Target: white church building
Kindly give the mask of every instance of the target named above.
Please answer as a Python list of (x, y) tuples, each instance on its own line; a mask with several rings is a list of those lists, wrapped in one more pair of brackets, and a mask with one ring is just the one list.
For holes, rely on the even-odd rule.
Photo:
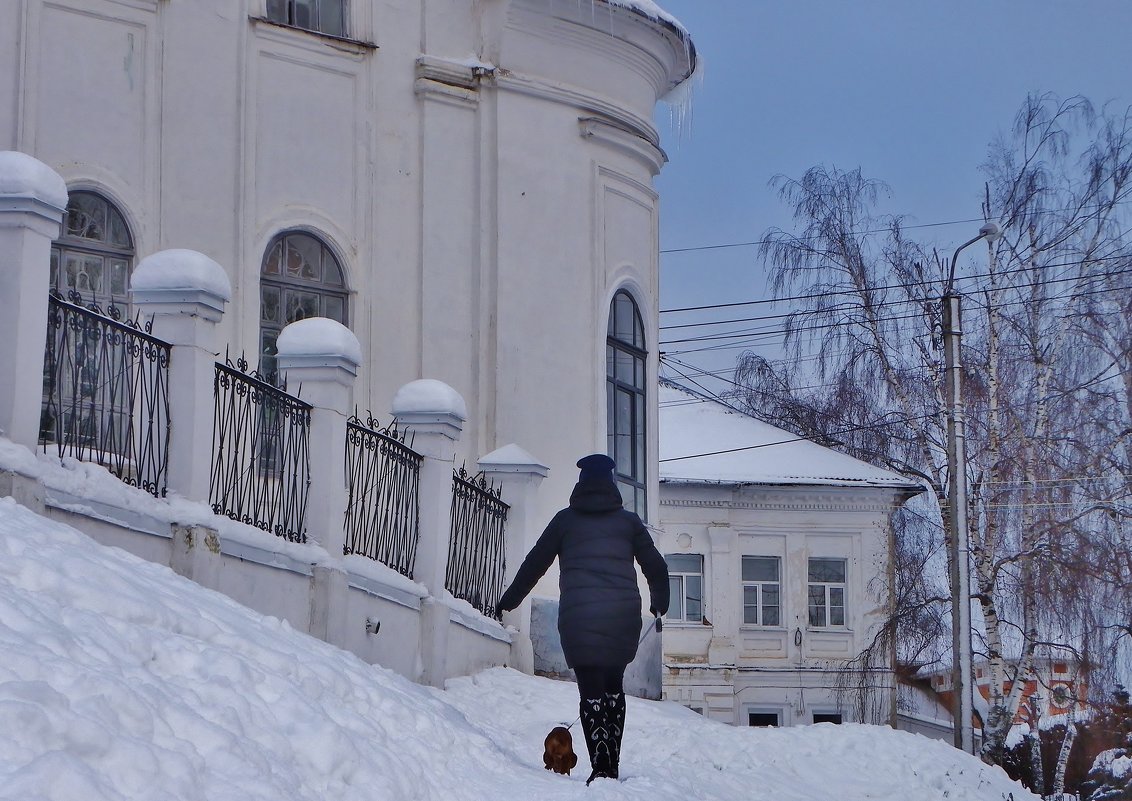
[[(339, 336), (344, 351), (322, 365), (297, 333), (290, 336), (290, 390), (337, 413), (333, 437), (341, 437), (347, 412), (388, 425), (394, 406), (448, 444), (435, 456), (452, 469), (527, 476), (522, 504), (512, 497), (507, 571), (569, 495), (581, 454), (610, 452), (627, 505), (654, 522), (658, 515), (657, 434), (658, 196), (652, 182), (667, 160), (652, 120), (656, 104), (687, 81), (697, 62), (691, 40), (681, 24), (646, 0), (22, 0), (0, 4), (0, 150), (33, 157), (62, 178), (66, 194), (34, 196), (36, 183), (0, 175), (0, 193), (38, 219), (63, 202), (42, 285), (80, 304), (150, 313), (180, 302), (182, 313), (155, 317), (151, 334), (164, 337), (187, 320), (215, 327), (170, 362), (175, 373), (197, 358), (199, 369), (172, 380), (173, 441), (208, 443), (212, 409), (190, 411), (198, 436), (177, 412), (186, 392), (212, 393), (212, 359), (269, 377), (282, 366), (283, 330), (297, 321), (325, 317), (349, 329), (360, 348)], [(324, 543), (341, 536), (340, 457), (310, 466), (309, 538)], [(181, 481), (178, 452), (169, 457), (170, 490), (207, 502), (208, 467)], [(442, 382), (443, 421), (400, 390), (422, 380)], [(177, 276), (184, 252), (210, 276), (191, 304)], [(280, 613), (297, 625), (326, 613), (318, 588)], [(412, 639), (404, 657), (347, 644), (412, 676), (422, 675)], [(425, 590), (439, 595), (444, 576), (443, 549), (432, 555)], [(5, 309), (24, 300), (14, 279), (0, 281)], [(41, 435), (61, 423), (45, 399)], [(134, 269), (148, 259), (156, 271), (134, 286)], [(311, 430), (311, 453), (325, 445), (317, 418)], [(35, 432), (6, 430), (5, 437), (34, 444)], [(272, 453), (259, 457), (258, 472), (276, 468)], [(469, 668), (440, 665), (429, 678)], [(8, 342), (14, 372), (22, 358)], [(436, 521), (423, 509), (421, 531)]]
[(851, 661), (872, 643), (890, 608), (892, 512), (923, 489), (915, 482), (789, 433), (704, 396), (665, 382), (659, 392), (661, 503), (657, 545), (668, 561), (672, 599), (663, 642), (663, 695), (707, 716), (732, 725), (783, 726), (824, 722), (896, 723), (896, 685), (892, 652), (884, 652), (863, 671)]

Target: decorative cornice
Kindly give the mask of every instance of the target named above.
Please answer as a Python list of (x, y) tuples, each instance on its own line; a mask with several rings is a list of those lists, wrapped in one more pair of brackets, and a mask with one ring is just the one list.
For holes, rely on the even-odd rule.
[(663, 492), (659, 502), (662, 507), (679, 507), (705, 509), (774, 510), (783, 511), (835, 511), (858, 512), (888, 512), (898, 508), (900, 504), (894, 499), (887, 503), (876, 500), (867, 500), (814, 492), (800, 493), (776, 493), (757, 500), (741, 500), (733, 498), (696, 499), (696, 498), (664, 496)]
[(453, 61), (423, 54), (416, 60), (416, 77), (414, 89), (417, 94), (428, 96), (444, 101), (453, 101), (460, 105), (475, 106), (479, 100), (479, 88), (484, 77), (490, 79), (496, 74), (495, 68), (489, 65)]
[(668, 159), (663, 150), (635, 132), (625, 130), (615, 125), (595, 117), (581, 117), (579, 123), (581, 136), (613, 147), (641, 160), (654, 176), (658, 174)]
[(584, 112), (599, 115), (612, 125), (641, 138), (659, 150), (660, 135), (650, 121), (609, 100), (585, 93), (573, 88), (551, 83), (535, 78), (501, 69), (495, 73), (495, 83), (500, 90), (511, 91), (579, 108)]

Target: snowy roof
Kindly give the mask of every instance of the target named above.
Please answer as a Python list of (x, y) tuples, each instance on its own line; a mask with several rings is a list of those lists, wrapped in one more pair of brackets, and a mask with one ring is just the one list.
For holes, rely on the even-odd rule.
[(609, 5), (625, 7), (648, 18), (668, 23), (678, 30), (682, 35), (687, 36), (687, 30), (678, 19), (663, 9), (652, 0), (605, 0)]
[(663, 382), (659, 389), (659, 437), (660, 479), (667, 482), (858, 486), (893, 487), (919, 489), (920, 485), (899, 475), (825, 447), (730, 408), (719, 402)]

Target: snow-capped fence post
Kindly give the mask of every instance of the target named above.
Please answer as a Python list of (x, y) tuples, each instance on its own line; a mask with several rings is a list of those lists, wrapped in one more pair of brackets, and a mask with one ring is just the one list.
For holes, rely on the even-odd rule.
[(172, 346), (169, 358), (169, 446), (168, 487), (182, 496), (195, 501), (207, 501), (212, 460), (213, 394), (214, 363), (219, 351), (219, 324), (231, 295), (231, 283), (224, 268), (206, 255), (189, 249), (170, 249), (154, 253), (140, 261), (130, 278), (130, 298), (142, 318), (152, 317), (152, 333)]
[[(505, 574), (504, 587), (508, 586), (540, 531), (540, 521), (534, 519), (536, 495), (541, 482), (548, 474), (548, 469), (518, 445), (510, 444), (482, 457), (478, 464), (486, 479), (502, 488), (502, 498), (510, 507), (507, 520), (505, 552)], [(530, 635), (530, 602), (528, 598), (518, 609), (503, 614), (503, 623), (518, 630), (512, 639), (510, 666), (531, 675), (534, 668), (534, 658)]]
[(50, 282), (50, 248), (52, 240), (58, 237), (67, 202), (67, 190), (63, 179), (48, 166), (28, 155), (17, 151), (0, 151), (0, 319), (0, 435), (34, 450), (38, 446)]
[[(286, 325), (277, 340), (277, 366), (290, 391), (312, 405), (309, 436), (310, 479), (305, 519), (308, 536), (322, 545), (332, 557), (342, 557), (345, 551), (345, 517), (348, 497), (345, 470), (347, 422), (353, 409), (353, 392), (358, 368), (362, 360), (361, 346), (356, 336), (342, 324), (327, 318), (309, 318)], [(346, 608), (348, 585), (345, 570), (317, 565), (313, 570), (310, 622), (310, 634), (342, 647), (346, 642)]]
[(420, 682), (441, 687), (446, 677), (447, 645), (450, 615), (448, 606), (440, 601), (444, 593), (449, 546), (455, 453), (467, 416), (466, 403), (457, 391), (443, 382), (431, 379), (422, 379), (405, 384), (394, 396), (392, 411), (398, 427), (411, 429), (413, 433), (413, 448), (424, 457), (420, 470), (420, 535), (413, 578), (428, 588), (429, 596), (422, 601), (421, 614), (420, 654), (422, 670)]
[(280, 375), (286, 379), (288, 391), (312, 405), (309, 440), (310, 478), (306, 518), (309, 535), (323, 546), (332, 556), (341, 557), (345, 551), (344, 525), (347, 500), (345, 476), (346, 423), (353, 410), (353, 391), (358, 368), (362, 359), (360, 343), (354, 334), (342, 324), (327, 318), (310, 318), (292, 323), (284, 328), (277, 340), (277, 364)]

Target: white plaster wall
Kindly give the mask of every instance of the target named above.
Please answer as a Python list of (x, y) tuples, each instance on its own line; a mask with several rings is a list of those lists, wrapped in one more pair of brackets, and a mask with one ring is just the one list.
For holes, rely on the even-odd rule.
[[(667, 623), (664, 641), (666, 698), (700, 708), (716, 719), (745, 724), (747, 708), (781, 711), (784, 725), (811, 721), (812, 711), (835, 711), (839, 706), (836, 677), (827, 669), (855, 656), (870, 642), (884, 618), (887, 600), (883, 593), (888, 566), (889, 514), (901, 496), (889, 489), (815, 487), (738, 487), (662, 484), (661, 525), (664, 533), (656, 539), (661, 552), (704, 555), (704, 615), (711, 625)], [(782, 561), (782, 625), (770, 628), (742, 624), (741, 556), (745, 555), (779, 556)], [(827, 556), (848, 560), (846, 627), (810, 628), (807, 608), (808, 558)], [(881, 699), (889, 696), (890, 677), (875, 678)]]
[[(656, 370), (657, 202), (651, 181), (663, 160), (650, 119), (657, 98), (686, 68), (687, 51), (672, 30), (625, 10), (571, 0), (357, 0), (351, 4), (352, 30), (378, 48), (334, 41), (253, 20), (264, 13), (263, 0), (187, 3), (134, 0), (26, 0), (0, 7), (0, 42), (0, 62), (15, 66), (0, 72), (0, 145), (30, 153), (56, 168), (73, 188), (97, 189), (119, 204), (131, 225), (139, 257), (169, 246), (197, 249), (226, 266), (235, 289), (221, 331), (233, 354), (258, 352), (258, 269), (268, 241), (283, 229), (302, 228), (319, 234), (341, 258), (353, 294), (349, 320), (367, 355), (359, 376), (357, 404), (387, 418), (395, 389), (418, 377), (440, 378), (455, 387), (469, 403), (462, 458), (466, 460), (516, 441), (552, 469), (540, 496), (541, 520), (547, 520), (567, 499), (580, 454), (605, 450), (604, 341), (609, 299), (618, 287), (630, 286), (640, 305), (651, 342), (650, 379)], [(417, 61), (422, 55), (459, 66), (477, 58), (498, 65), (495, 75), (475, 79), (466, 67), (467, 87), (421, 82)], [(617, 129), (616, 142), (582, 132), (579, 119), (597, 118)], [(655, 454), (655, 413), (650, 416), (650, 446)], [(656, 476), (648, 476), (655, 518)]]

